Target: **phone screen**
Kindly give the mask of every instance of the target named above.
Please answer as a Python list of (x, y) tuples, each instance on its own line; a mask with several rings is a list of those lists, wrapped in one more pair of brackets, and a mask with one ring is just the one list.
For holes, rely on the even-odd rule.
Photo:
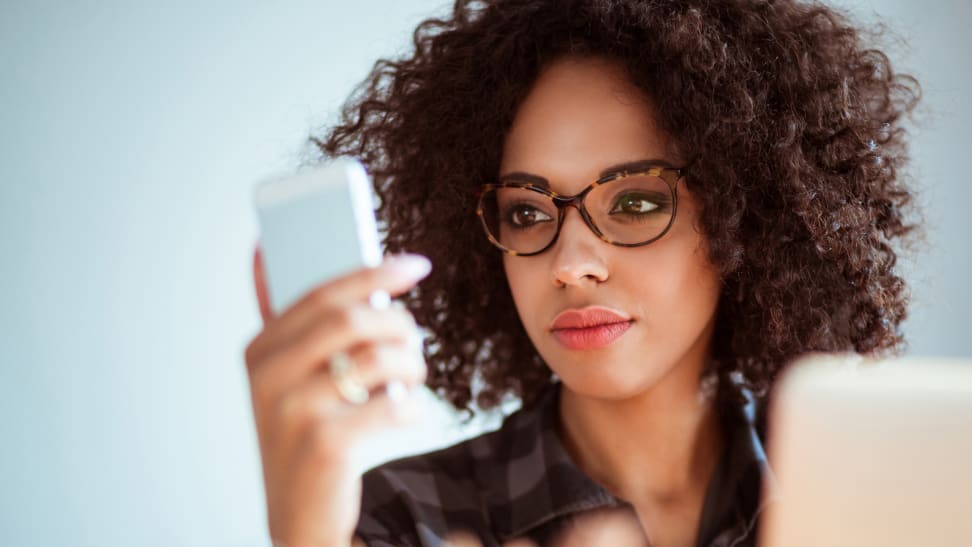
[(325, 166), (308, 170), (293, 176), (265, 182), (257, 188), (256, 197), (261, 233), (261, 241), (271, 302), (275, 313), (279, 313), (290, 306), (313, 287), (329, 279), (362, 267), (379, 265), (382, 255), (373, 212), (373, 197), (370, 181), (359, 162), (345, 158), (341, 158)]

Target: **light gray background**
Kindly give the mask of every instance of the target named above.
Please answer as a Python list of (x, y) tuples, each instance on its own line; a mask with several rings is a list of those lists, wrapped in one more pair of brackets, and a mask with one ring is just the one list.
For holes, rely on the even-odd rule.
[[(253, 184), (266, 175), (292, 170), (301, 158), (305, 136), (333, 120), (338, 106), (377, 59), (406, 49), (412, 28), (424, 16), (444, 11), (440, 1), (272, 2), (120, 2), (22, 0), (0, 4), (0, 291), (0, 416), (0, 544), (15, 546), (254, 546), (266, 544), (259, 457), (252, 427), (242, 352), (260, 324), (252, 293), (249, 262), (257, 230), (250, 197)], [(914, 308), (906, 327), (912, 354), (972, 356), (972, 338), (965, 313), (972, 305), (968, 284), (971, 189), (967, 179), (970, 65), (972, 6), (967, 0), (915, 3), (902, 0), (848, 2), (868, 20), (879, 14), (911, 44), (897, 50), (898, 67), (920, 75), (926, 98), (914, 136), (914, 175), (925, 203), (930, 248), (913, 263)], [(479, 428), (464, 429), (432, 401), (427, 424), (371, 443), (361, 465), (448, 443)]]

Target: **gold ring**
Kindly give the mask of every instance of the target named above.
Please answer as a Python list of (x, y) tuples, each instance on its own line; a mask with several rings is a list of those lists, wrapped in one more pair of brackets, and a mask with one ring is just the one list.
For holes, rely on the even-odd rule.
[(369, 390), (360, 382), (354, 379), (353, 376), (356, 370), (356, 364), (346, 353), (338, 351), (331, 357), (329, 367), (330, 375), (338, 391), (344, 400), (351, 404), (358, 405), (365, 403), (369, 400)]

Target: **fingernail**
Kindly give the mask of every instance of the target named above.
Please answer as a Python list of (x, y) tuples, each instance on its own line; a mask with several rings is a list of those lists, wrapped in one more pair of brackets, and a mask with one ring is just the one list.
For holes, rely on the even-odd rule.
[(423, 349), (424, 343), (423, 345), (424, 339), (421, 333), (417, 331), (417, 330), (409, 335), (408, 344), (412, 349), (419, 351)]
[(376, 309), (384, 309), (389, 307), (391, 301), (389, 293), (386, 291), (380, 290), (372, 293), (369, 298), (369, 302), (371, 306)]
[(388, 260), (388, 265), (391, 270), (399, 274), (412, 278), (421, 279), (428, 275), (431, 271), (432, 265), (428, 258), (422, 255), (414, 254), (402, 254), (393, 257)]
[(413, 397), (411, 392), (406, 391), (406, 395), (400, 400), (393, 402), (393, 410), (396, 420), (404, 424), (413, 423), (420, 417), (421, 413), (417, 399)]
[(400, 381), (390, 381), (386, 386), (386, 394), (392, 401), (397, 403), (405, 400), (409, 396), (408, 389), (404, 383)]

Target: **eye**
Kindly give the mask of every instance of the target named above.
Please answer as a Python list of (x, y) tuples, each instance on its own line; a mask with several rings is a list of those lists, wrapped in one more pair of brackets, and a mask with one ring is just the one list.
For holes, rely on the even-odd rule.
[(525, 228), (539, 223), (553, 220), (551, 217), (541, 210), (529, 205), (519, 204), (511, 207), (508, 214), (509, 223), (516, 227), (520, 227)]
[(644, 214), (654, 211), (660, 207), (650, 196), (634, 193), (624, 193), (617, 198), (613, 207), (610, 212), (612, 214)]

